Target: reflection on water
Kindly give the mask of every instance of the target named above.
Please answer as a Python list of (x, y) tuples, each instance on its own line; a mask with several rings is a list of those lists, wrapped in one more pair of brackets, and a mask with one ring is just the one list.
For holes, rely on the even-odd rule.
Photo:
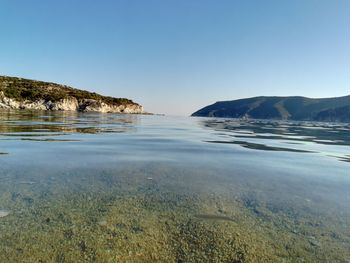
[[(252, 120), (248, 121), (237, 120), (233, 121), (228, 119), (210, 120), (207, 119), (201, 123), (205, 127), (223, 132), (219, 136), (226, 139), (222, 140), (210, 141), (208, 142), (238, 144), (245, 148), (275, 151), (313, 152), (326, 153), (331, 150), (335, 153), (327, 156), (337, 157), (340, 161), (348, 160), (348, 148), (343, 146), (350, 146), (350, 124), (336, 123), (295, 122), (291, 121)], [(298, 148), (292, 147), (284, 147), (288, 144), (298, 146)], [(335, 147), (325, 147), (322, 145), (332, 145)]]
[(0, 115), (0, 262), (350, 262), (350, 195), (349, 160), (350, 126), (346, 124), (191, 118), (66, 112), (3, 111)]
[(111, 132), (130, 132), (130, 129), (133, 129), (138, 119), (138, 118), (133, 115), (106, 115), (92, 113), (88, 114), (84, 114), (79, 112), (70, 111), (54, 112), (39, 112), (31, 111), (27, 112), (19, 111), (2, 111), (0, 117), (0, 131), (3, 136), (51, 136), (64, 135), (64, 133), (88, 133)]
[(245, 148), (258, 150), (271, 151), (279, 151), (300, 152), (305, 153), (310, 152), (312, 151), (302, 150), (291, 148), (277, 147), (269, 146), (262, 144), (252, 143), (244, 141), (208, 141), (206, 142), (213, 143), (234, 144), (237, 144)]

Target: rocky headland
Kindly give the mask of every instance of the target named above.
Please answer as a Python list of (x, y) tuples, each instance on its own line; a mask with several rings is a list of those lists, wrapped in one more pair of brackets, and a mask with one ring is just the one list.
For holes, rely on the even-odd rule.
[(139, 114), (144, 113), (143, 107), (129, 99), (123, 98), (117, 98), (99, 95), (99, 94), (78, 89), (67, 86), (54, 83), (4, 76), (0, 76), (0, 109), (17, 109), (40, 110), (65, 111), (99, 112), (108, 113), (120, 113)]

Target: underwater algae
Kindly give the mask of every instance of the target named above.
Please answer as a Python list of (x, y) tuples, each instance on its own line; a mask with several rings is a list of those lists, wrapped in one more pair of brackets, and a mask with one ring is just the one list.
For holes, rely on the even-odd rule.
[(150, 189), (149, 192), (125, 192), (121, 194), (119, 190), (106, 193), (79, 193), (69, 192), (59, 196), (45, 195), (47, 199), (42, 199), (42, 194), (15, 195), (8, 193), (2, 196), (2, 200), (7, 200), (7, 207), (14, 205), (11, 217), (2, 217), (0, 223), (0, 262), (346, 262), (350, 257), (346, 244), (349, 240), (342, 228), (337, 229), (337, 226), (316, 225), (315, 220), (303, 215), (297, 217), (271, 212), (274, 210), (256, 200), (235, 199), (230, 196), (180, 194), (168, 192), (160, 192)]
[[(143, 196), (117, 198), (106, 203), (107, 197), (76, 197), (70, 196), (70, 201), (55, 203), (48, 206), (41, 204), (34, 209), (12, 215), (12, 219), (1, 225), (1, 237), (0, 260), (10, 262), (111, 262), (119, 262), (201, 262), (205, 261), (218, 262), (245, 262), (247, 257), (265, 259), (271, 258), (272, 253), (265, 255), (265, 250), (260, 253), (253, 252), (256, 248), (252, 243), (251, 236), (240, 237), (238, 230), (234, 231), (233, 225), (222, 223), (206, 223), (196, 219), (195, 215), (183, 210), (180, 206), (174, 210), (174, 206), (168, 207), (165, 202), (154, 203), (154, 199), (150, 202)], [(187, 196), (182, 200), (188, 200)]]

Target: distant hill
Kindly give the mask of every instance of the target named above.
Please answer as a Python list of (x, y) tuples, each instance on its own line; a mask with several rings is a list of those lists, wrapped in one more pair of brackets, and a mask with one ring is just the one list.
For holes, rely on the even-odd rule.
[(107, 96), (103, 96), (95, 93), (73, 88), (68, 86), (54, 83), (26, 79), (14, 77), (0, 76), (0, 109), (23, 109), (46, 110), (63, 110), (86, 111), (108, 112), (125, 113), (143, 113), (143, 107), (129, 99), (123, 98), (116, 98)]
[(329, 121), (350, 122), (350, 96), (330, 98), (314, 99), (299, 96), (287, 97), (263, 97), (257, 97), (228, 101), (221, 101), (205, 107), (192, 114), (192, 116), (213, 117), (245, 118), (264, 119), (300, 120)]

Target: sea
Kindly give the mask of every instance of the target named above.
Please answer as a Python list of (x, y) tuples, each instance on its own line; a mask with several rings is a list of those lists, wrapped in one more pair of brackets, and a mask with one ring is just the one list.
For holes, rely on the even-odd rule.
[(13, 111), (1, 110), (0, 115), (0, 262), (232, 262), (350, 262), (350, 124), (321, 122), (187, 117), (43, 111)]

